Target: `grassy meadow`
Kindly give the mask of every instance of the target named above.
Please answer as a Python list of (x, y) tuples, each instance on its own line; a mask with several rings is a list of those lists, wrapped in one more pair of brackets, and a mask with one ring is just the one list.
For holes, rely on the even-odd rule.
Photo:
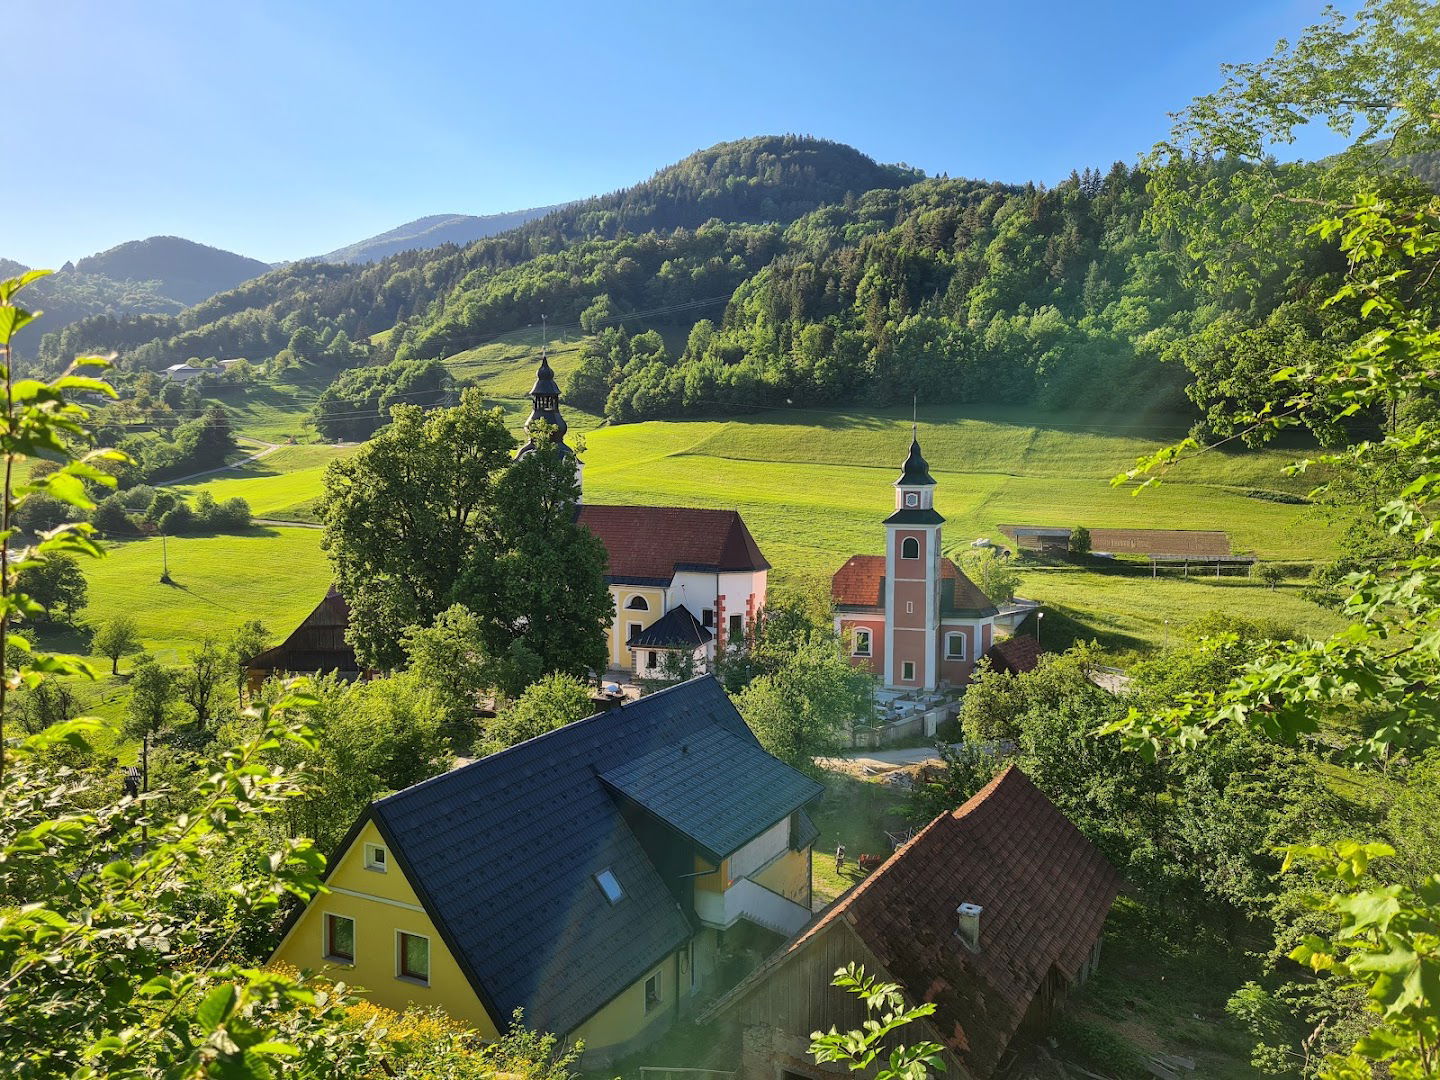
[[(1109, 477), (1183, 433), (1176, 420), (1143, 414), (1042, 414), (998, 407), (929, 407), (919, 415), (919, 434), (938, 487), (947, 553), (959, 557), (978, 536), (1003, 541), (997, 526), (1007, 523), (1225, 530), (1236, 550), (1295, 565), (1295, 578), (1274, 591), (1246, 579), (1164, 576), (1155, 581), (1133, 566), (1088, 567), (1026, 559), (1021, 592), (1045, 604), (1044, 643), (1052, 648), (1095, 638), (1120, 661), (1164, 645), (1190, 620), (1214, 609), (1276, 618), (1317, 634), (1332, 630), (1337, 620), (1299, 595), (1305, 563), (1332, 555), (1342, 528), (1311, 507), (1259, 496), (1303, 493), (1310, 484), (1280, 474), (1290, 455), (1280, 450), (1230, 454), (1211, 452), (1176, 466), (1162, 484), (1139, 493), (1111, 486)], [(739, 508), (773, 566), (772, 588), (825, 588), (830, 574), (850, 555), (883, 550), (882, 521), (893, 504), (893, 484), (911, 436), (909, 410), (769, 410), (731, 418), (611, 426), (580, 410), (566, 409), (572, 431), (585, 437), (585, 496), (588, 501)], [(172, 661), (206, 634), (224, 635), (247, 618), (261, 618), (279, 641), (324, 594), (330, 576), (316, 529), (259, 526), (247, 535), (179, 538), (169, 541), (173, 586), (159, 585), (160, 541), (140, 540), (114, 545), (109, 558), (88, 568), (91, 624), (123, 610), (138, 617), (147, 648)], [(188, 496), (243, 497), (259, 518), (312, 523), (326, 465), (355, 448), (303, 442), (175, 488)], [(458, 381), (472, 381), (505, 408), (518, 431), (539, 351), (539, 332), (526, 330), (447, 359)], [(315, 389), (297, 385), (260, 388), (229, 404), (239, 435), (271, 443), (302, 435), (298, 420)], [(578, 341), (553, 340), (549, 352), (561, 381), (580, 359)]]

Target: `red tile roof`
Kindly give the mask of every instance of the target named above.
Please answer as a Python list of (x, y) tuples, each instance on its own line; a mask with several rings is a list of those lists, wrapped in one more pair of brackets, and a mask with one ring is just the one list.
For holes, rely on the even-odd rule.
[[(1041, 986), (1053, 970), (1073, 985), (1098, 939), (1121, 882), (1114, 868), (1018, 768), (1008, 767), (958, 810), (939, 816), (721, 1001), (735, 1001), (778, 964), (797, 954), (842, 919), (885, 966), (885, 977), (902, 983), (911, 1001), (935, 1003), (934, 1027), (964, 1065), (975, 1075), (988, 1075), (1004, 1053)], [(981, 905), (978, 952), (972, 952), (958, 939), (956, 907), (965, 902)]]
[[(832, 576), (831, 593), (833, 604), (844, 607), (866, 607), (884, 610), (885, 555), (854, 555)], [(942, 588), (945, 613), (959, 610), (995, 614), (992, 603), (949, 558), (941, 558), (941, 582), (954, 581), (953, 590)]]
[(985, 654), (995, 670), (1012, 674), (1031, 672), (1037, 667), (1041, 649), (1038, 641), (1031, 633), (1022, 634), (1018, 633), (1008, 638), (995, 642)]
[(609, 556), (609, 580), (643, 584), (668, 584), (678, 570), (696, 570), (704, 572), (756, 571), (770, 568), (737, 510), (581, 504), (577, 520), (598, 536), (605, 545)]

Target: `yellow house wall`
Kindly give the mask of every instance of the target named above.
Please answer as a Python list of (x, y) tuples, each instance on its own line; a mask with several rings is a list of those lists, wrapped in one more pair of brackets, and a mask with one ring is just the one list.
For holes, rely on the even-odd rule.
[(810, 869), (809, 849), (798, 851), (790, 850), (753, 877), (755, 882), (798, 903), (808, 906), (810, 899)]
[[(631, 622), (639, 622), (643, 629), (658, 620), (664, 613), (665, 592), (662, 588), (621, 585), (610, 585), (610, 590), (616, 611), (616, 620), (607, 632), (607, 646), (611, 667), (629, 669), (633, 666), (631, 652), (625, 644), (629, 636), (627, 628)], [(627, 610), (625, 606), (634, 596), (642, 596), (650, 606), (648, 611)]]
[[(678, 951), (644, 973), (640, 978), (571, 1033), (571, 1037), (585, 1042), (587, 1063), (596, 1057), (604, 1059), (606, 1049), (632, 1043), (638, 1046), (659, 1035), (673, 1020), (679, 1007), (682, 992), (688, 992), (688, 974), (682, 988)], [(661, 972), (661, 999), (659, 1004), (647, 1013), (645, 1005), (645, 982), (656, 971)]]
[[(411, 1004), (442, 1007), (449, 1016), (473, 1026), (485, 1039), (497, 1038), (496, 1026), (444, 944), (390, 852), (386, 873), (366, 869), (364, 862), (364, 844), (384, 844), (373, 822), (368, 822), (353, 844), (341, 856), (326, 883), (333, 891), (316, 896), (273, 955), (272, 961), (315, 971), (368, 992), (364, 996), (378, 1004), (399, 1011)], [(428, 987), (397, 977), (397, 933), (403, 931), (428, 937), (430, 942), (430, 977)], [(327, 912), (346, 917), (355, 921), (355, 963), (339, 964), (325, 958), (324, 916)]]

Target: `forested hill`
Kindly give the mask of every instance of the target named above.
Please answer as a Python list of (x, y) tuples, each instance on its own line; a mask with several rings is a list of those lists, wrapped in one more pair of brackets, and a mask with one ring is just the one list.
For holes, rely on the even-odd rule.
[(1051, 189), (936, 177), (876, 162), (850, 147), (806, 137), (772, 136), (726, 143), (695, 154), (628, 189), (568, 206), (509, 232), (467, 245), (401, 253), (364, 266), (293, 263), (171, 317), (88, 319), (44, 340), (47, 365), (86, 349), (116, 349), (125, 367), (152, 370), (191, 357), (243, 355), (281, 369), (298, 362), (392, 365), (365, 383), (414, 379), (414, 365), (446, 357), (547, 316), (554, 325), (577, 325), (597, 336), (567, 388), (572, 403), (617, 419), (730, 411), (750, 405), (932, 400), (1024, 402), (1044, 406), (1132, 403), (1184, 407), (1186, 389), (1203, 412), (1246, 393), (1276, 349), (1331, 349), (1346, 336), (1342, 315), (1297, 302), (1329, 284), (1334, 254), (1318, 245), (1282, 254), (1289, 268), (1244, 296), (1213, 293), (1177, 242), (1144, 227), (1148, 177), (1117, 162), (1106, 174), (1088, 169)]
[(270, 266), (258, 260), (174, 236), (155, 236), (144, 240), (127, 242), (75, 262), (75, 269), (81, 273), (101, 275), (115, 281), (153, 281), (160, 293), (185, 305), (192, 305), (269, 271)]
[(387, 231), (319, 256), (319, 261), (334, 263), (368, 263), (402, 251), (435, 248), (447, 244), (463, 246), (476, 240), (502, 233), (562, 208), (562, 204), (487, 215), (443, 214), (425, 216)]
[[(191, 356), (244, 355), (257, 360), (275, 356), (302, 325), (322, 336), (341, 330), (357, 342), (406, 320), (421, 325), (447, 307), (450, 293), (542, 255), (588, 241), (609, 240), (620, 234), (669, 234), (678, 229), (695, 229), (713, 218), (736, 223), (775, 222), (773, 229), (824, 204), (883, 186), (900, 186), (921, 178), (915, 170), (883, 165), (842, 144), (797, 136), (770, 136), (725, 143), (695, 154), (628, 189), (578, 202), (503, 234), (460, 247), (448, 244), (432, 250), (408, 250), (367, 265), (345, 266), (310, 261), (291, 264), (214, 297), (172, 318), (100, 316), (47, 336), (41, 352), (50, 365), (81, 351), (104, 349), (120, 352), (125, 366), (155, 369)], [(520, 298), (507, 325), (484, 324), (476, 333), (493, 333), (524, 325), (537, 315), (542, 297), (539, 293)]]

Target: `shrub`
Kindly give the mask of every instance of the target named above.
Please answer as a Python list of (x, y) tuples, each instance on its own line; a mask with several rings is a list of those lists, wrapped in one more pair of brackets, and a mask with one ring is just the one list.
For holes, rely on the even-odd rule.
[(178, 501), (162, 514), (158, 521), (159, 529), (167, 535), (176, 535), (191, 531), (196, 526), (196, 517), (188, 505), (182, 501)]
[(114, 536), (132, 531), (133, 526), (121, 497), (117, 495), (111, 495), (98, 503), (91, 514), (91, 522), (98, 531), (105, 535)]
[(1091, 551), (1091, 534), (1087, 527), (1077, 525), (1072, 528), (1068, 544), (1068, 550), (1071, 557), (1082, 558), (1089, 555)]

